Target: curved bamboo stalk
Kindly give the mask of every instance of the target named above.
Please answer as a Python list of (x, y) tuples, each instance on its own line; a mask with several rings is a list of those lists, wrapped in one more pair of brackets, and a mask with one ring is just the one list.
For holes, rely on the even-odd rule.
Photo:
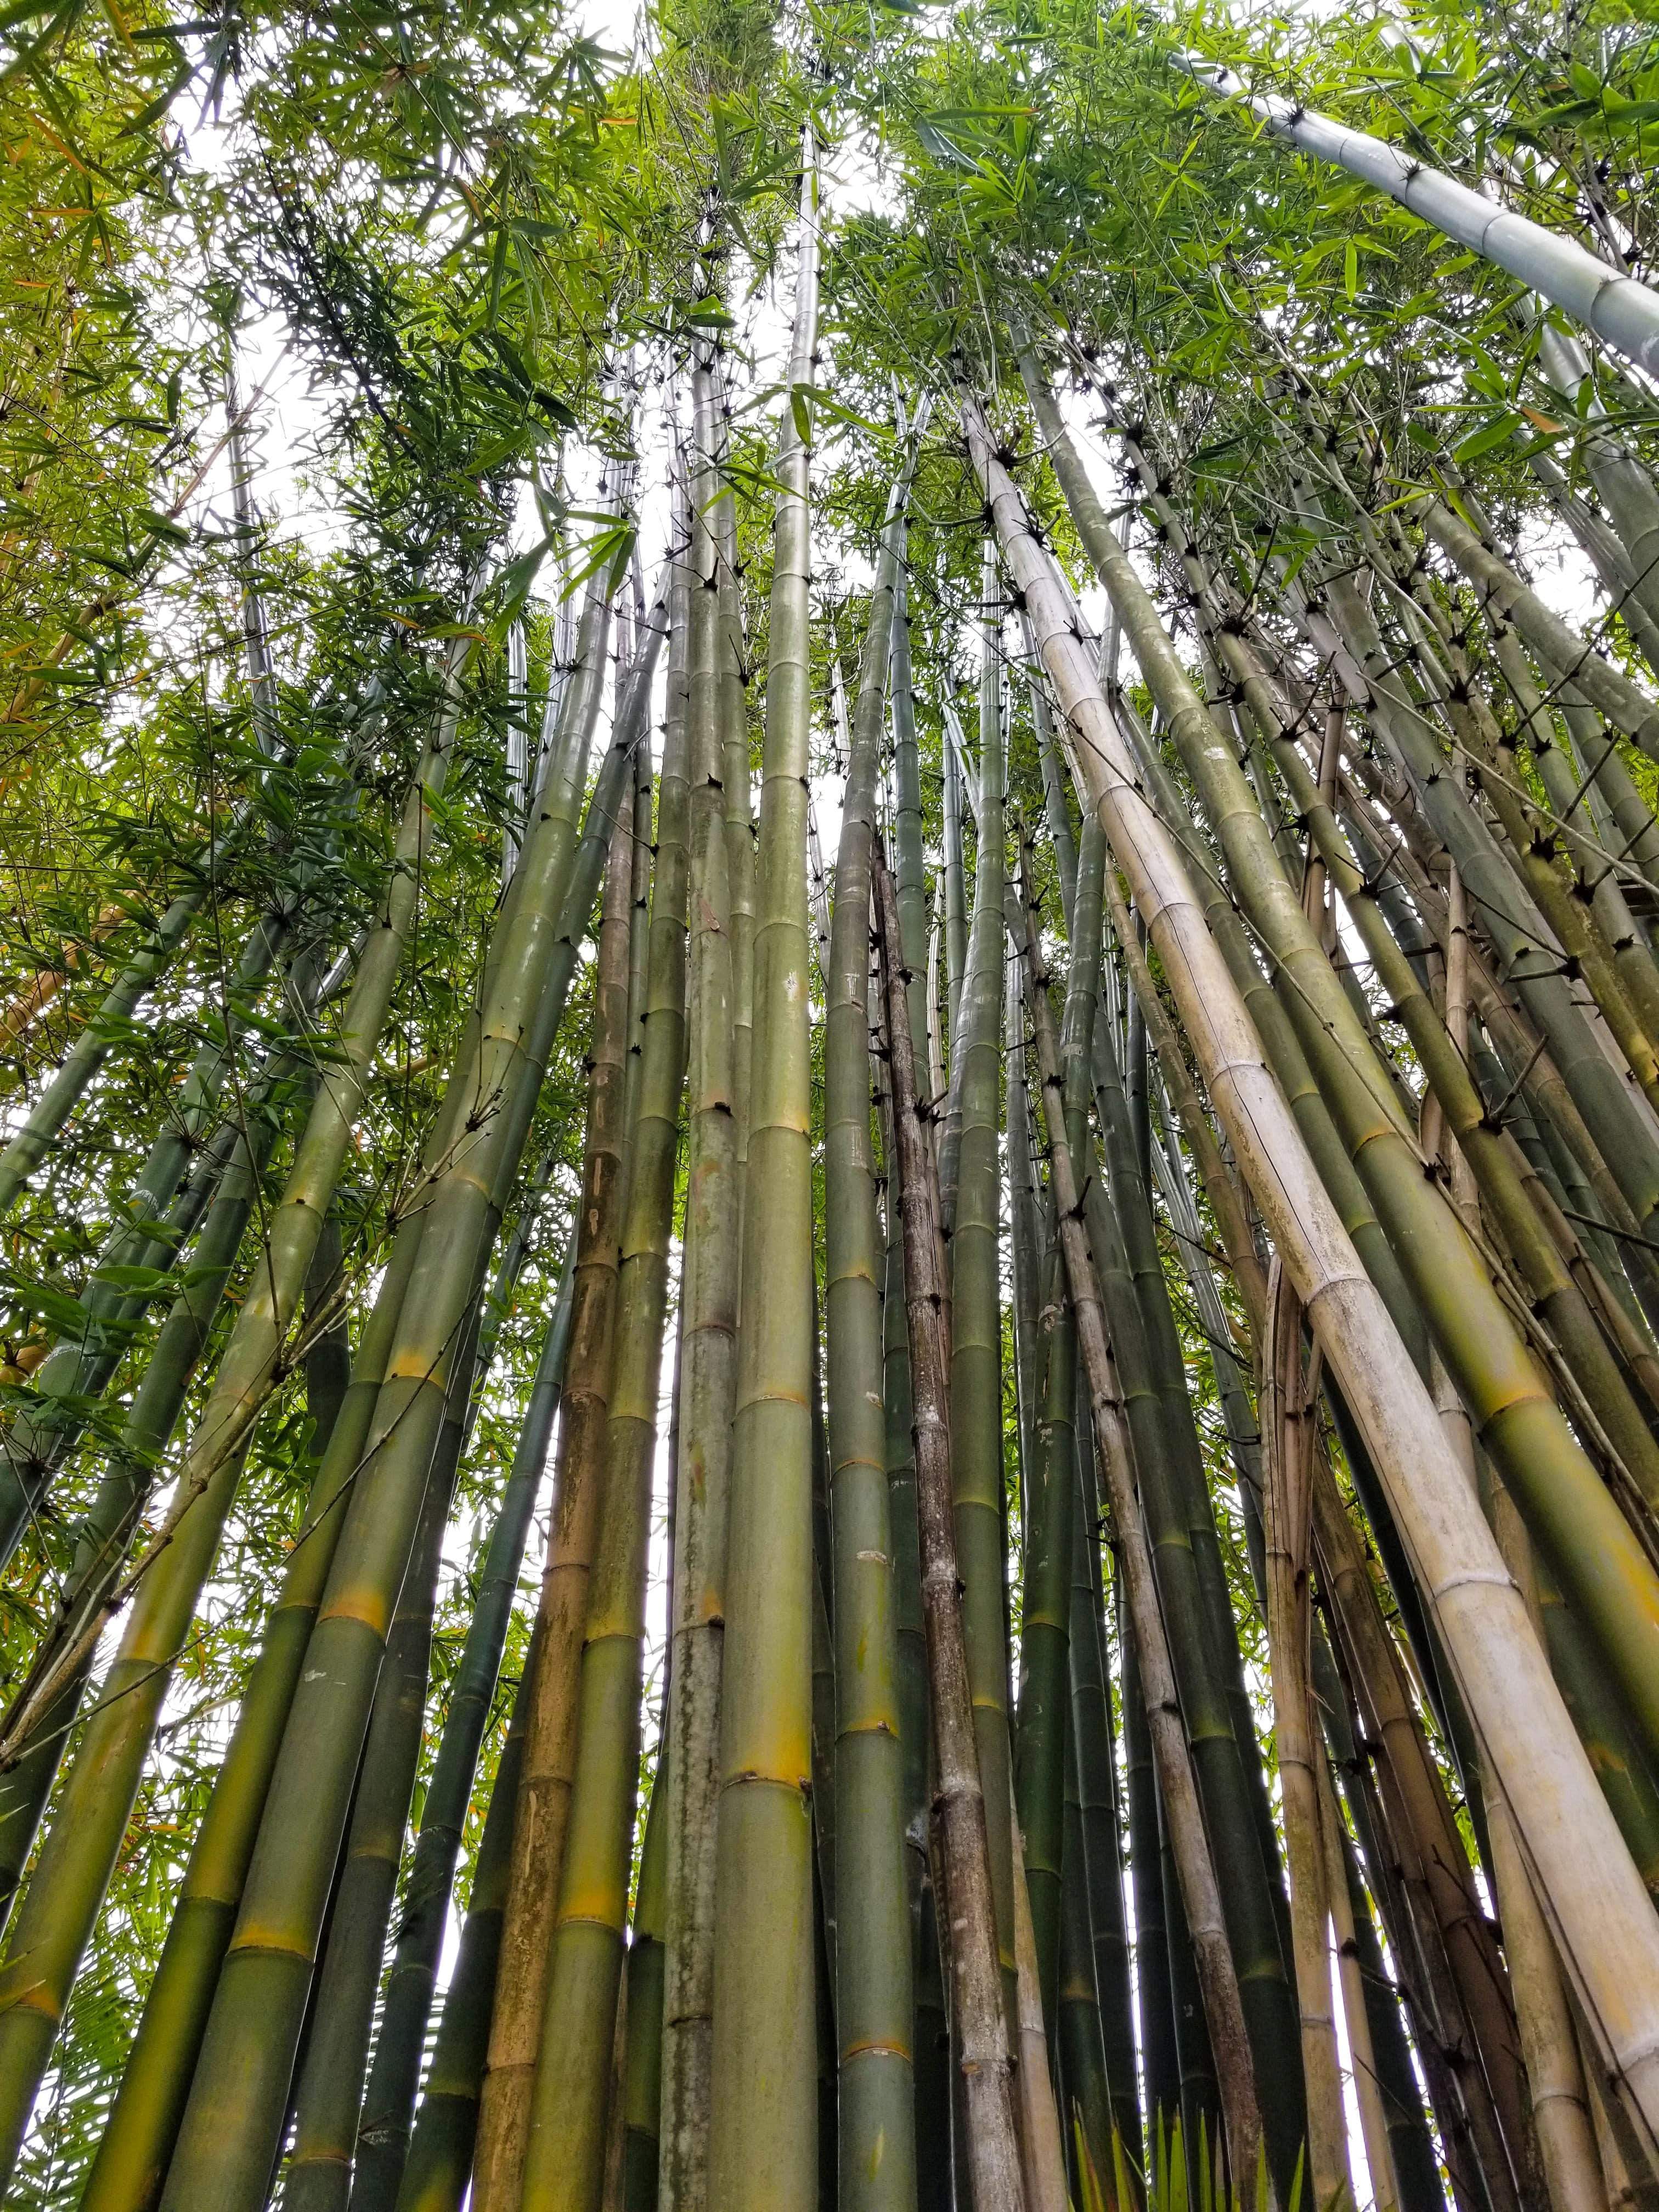
[(1419, 159), (1404, 156), (1397, 148), (1272, 93), (1250, 94), (1227, 67), (1183, 52), (1170, 58), (1205, 90), (1240, 100), (1276, 137), (1381, 190), (1444, 234), (1518, 278), (1581, 321), (1599, 337), (1645, 369), (1659, 368), (1659, 294), (1588, 252), (1583, 246), (1505, 209)]
[(794, 315), (787, 382), (773, 471), (777, 480), (762, 808), (759, 921), (757, 936), (752, 1112), (744, 1206), (743, 1297), (732, 1463), (716, 1869), (716, 1946), (709, 2165), (711, 2203), (726, 2212), (809, 2200), (818, 2161), (811, 1937), (811, 1715), (812, 1285), (805, 807), (809, 726), (810, 416), (819, 300), (819, 182), (811, 119), (804, 128)]
[(988, 1827), (977, 1755), (969, 1665), (956, 1550), (945, 1291), (935, 1172), (917, 1091), (896, 893), (878, 845), (874, 862), (875, 902), (904, 1231), (905, 1292), (915, 1416), (918, 1510), (941, 1862), (948, 1885), (952, 2031), (962, 2088), (967, 2161), (975, 2212), (1024, 2212), (1024, 2192), (1017, 2139)]
[(1506, 1790), (1569, 1966), (1610, 2072), (1649, 2130), (1659, 2124), (1659, 1930), (1492, 1538), (1449, 1453), (1432, 1405), (1316, 1177), (1298, 1131), (1265, 1067), (1231, 980), (1203, 927), (1179, 860), (1136, 789), (1137, 780), (1081, 646), (1076, 615), (1027, 524), (1022, 502), (972, 406), (964, 410), (975, 464), (1018, 586), (1026, 595), (1045, 661), (1076, 734), (1074, 767), (1103, 820), (1170, 978), (1207, 1084), (1252, 1188), (1381, 1474), (1472, 1713)]

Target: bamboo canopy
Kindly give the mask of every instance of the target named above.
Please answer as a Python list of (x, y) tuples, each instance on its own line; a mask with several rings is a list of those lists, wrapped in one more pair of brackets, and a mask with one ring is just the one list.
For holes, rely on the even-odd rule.
[(7, 2205), (151, 2212), (1642, 2212), (1659, 2191), (1659, 50), (1639, 10), (1337, 5), (1290, 21), (977, 0), (945, 12), (652, 0), (641, 9), (260, 9), (231, 24), (22, 0), (0, 72), (0, 2182)]

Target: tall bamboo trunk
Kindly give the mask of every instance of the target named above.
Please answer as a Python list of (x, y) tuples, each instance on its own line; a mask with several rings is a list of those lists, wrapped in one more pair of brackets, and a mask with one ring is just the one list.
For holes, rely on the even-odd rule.
[[(492, 2075), (501, 2072), (502, 2129), (492, 2143), (491, 2199), (507, 2205), (598, 2204), (604, 2168), (608, 2093), (624, 1934), (638, 1763), (647, 1555), (681, 1106), (684, 1082), (687, 890), (684, 770), (665, 752), (652, 915), (652, 958), (638, 1115), (629, 1137), (626, 1173), (611, 1180), (626, 1182), (602, 1441), (587, 1509), (595, 1516), (591, 1571), (583, 1577), (560, 1569), (566, 1553), (550, 1548), (542, 1613), (543, 1648), (518, 1817), (530, 1849), (514, 1854), (526, 1904), (542, 1920), (541, 1953), (529, 1950), (527, 1919), (517, 1923), (522, 1981), (498, 1987), (491, 2055)], [(616, 1264), (615, 1226), (602, 1243), (610, 1204), (591, 1213), (596, 1268)], [(497, 2051), (534, 2050), (533, 2075), (500, 2064)], [(576, 1663), (562, 1683), (549, 1663), (555, 1649)], [(541, 1961), (538, 2021), (527, 2013)], [(615, 1097), (619, 1106), (626, 1089), (617, 1050)], [(562, 1759), (532, 1757), (540, 1746)], [(617, 1012), (626, 1023), (619, 974)]]
[(1204, 1829), (1194, 1774), (1182, 1724), (1170, 1651), (1159, 1608), (1151, 1552), (1139, 1502), (1121, 1389), (1113, 1364), (1066, 1127), (1065, 1088), (1044, 970), (1034, 936), (1023, 934), (1060, 1239), (1090, 1395), (1098, 1463), (1105, 1474), (1135, 1638), (1162, 1802), (1216, 2067), (1233, 2173), (1254, 2177), (1264, 2150), (1261, 2109), (1238, 1977), (1228, 1941), (1216, 1870)]
[[(602, 1501), (615, 1351), (614, 1336), (621, 1240), (637, 1158), (635, 1142), (643, 1124), (623, 1122), (630, 1083), (623, 1039), (629, 1028), (626, 995), (612, 975), (606, 998), (605, 1053), (596, 1057), (590, 1083), (589, 1120), (564, 1412), (561, 1425), (549, 1543), (538, 1611), (533, 1662), (520, 1694), (524, 1735), (499, 1947), (489, 1992), (494, 2008), (477, 2123), (475, 2193), (481, 2212), (495, 2206), (516, 2212), (574, 1758), (577, 1677)], [(684, 720), (672, 717), (685, 604), (677, 586), (671, 609), (670, 728), (664, 754), (651, 911), (651, 966), (636, 1093), (642, 1113), (648, 1074), (659, 1089), (668, 1083), (676, 1055), (683, 1054), (686, 794)], [(673, 1149), (678, 1091), (666, 1129), (653, 1126), (652, 1139)], [(641, 732), (648, 704), (648, 683), (640, 684), (634, 702)]]
[(707, 2200), (708, 2103), (714, 1976), (715, 1848), (728, 1502), (735, 1391), (742, 1175), (739, 1146), (730, 793), (722, 793), (734, 750), (728, 672), (737, 651), (725, 550), (715, 521), (729, 501), (713, 368), (701, 362), (696, 371), (696, 471), (692, 498), (693, 567), (690, 677), (691, 854), (687, 1203), (681, 1292), (680, 1470), (676, 1501), (672, 1627), (673, 1655), (667, 1713), (670, 1754), (665, 1820), (666, 1947), (664, 2024), (662, 2197), (665, 2212), (700, 2212)]
[(826, 1305), (836, 1634), (836, 2026), (840, 2048), (838, 2169), (843, 2212), (900, 2212), (915, 2205), (912, 1957), (904, 1868), (905, 1759), (898, 1690), (893, 1563), (895, 1534), (888, 1485), (882, 1298), (884, 1264), (871, 1114), (869, 914), (876, 807), (903, 513), (915, 447), (911, 444), (889, 502), (854, 720), (837, 862), (827, 989), (824, 1110)]
[(1310, 1671), (1311, 1490), (1319, 1354), (1304, 1372), (1302, 1311), (1281, 1272), (1270, 1279), (1270, 1324), (1263, 1352), (1262, 1421), (1267, 1620), (1277, 1755), (1281, 1789), (1308, 2106), (1308, 2181), (1317, 2203), (1355, 2201), (1347, 2153), (1336, 2027), (1333, 2009), (1319, 1747), (1314, 1723)]
[(957, 1023), (951, 1033), (952, 1086), (960, 1102), (960, 1146), (953, 1218), (946, 1138), (938, 1170), (951, 1235), (951, 1427), (958, 1562), (961, 1565), (979, 1771), (983, 1789), (1009, 2035), (1017, 2024), (1013, 1922), (1009, 1667), (1006, 1606), (1000, 1267), (1001, 1012), (1005, 872), (1000, 669), (990, 599), (995, 579), (988, 547), (981, 578), (981, 785), (973, 915)]
[(918, 1512), (941, 1863), (947, 1886), (952, 2033), (963, 2100), (966, 2159), (975, 2212), (1024, 2212), (1025, 2197), (1017, 2138), (988, 1834), (974, 1723), (972, 1685), (956, 1550), (948, 1353), (936, 1174), (918, 1097), (896, 892), (877, 847), (874, 877), (905, 1249), (905, 1292), (915, 1419)]
[(790, 388), (778, 435), (755, 972), (752, 1103), (744, 1205), (743, 1298), (733, 1436), (715, 1894), (717, 1927), (709, 2159), (710, 2202), (725, 2210), (809, 2202), (818, 2164), (810, 1777), (811, 1749), (812, 1252), (805, 809), (809, 724), (810, 407), (818, 319), (818, 179), (811, 122), (805, 127)]
[(408, 1876), (372, 2068), (363, 2097), (351, 2198), (353, 2212), (391, 2212), (398, 2200), (413, 2125), (418, 2076), (433, 2003), (435, 1979), (467, 1812), (509, 1626), (520, 1567), (561, 1400), (572, 1322), (575, 1241), (572, 1238), (534, 1374), (514, 1457), (479, 1573), (473, 1612), (453, 1678)]

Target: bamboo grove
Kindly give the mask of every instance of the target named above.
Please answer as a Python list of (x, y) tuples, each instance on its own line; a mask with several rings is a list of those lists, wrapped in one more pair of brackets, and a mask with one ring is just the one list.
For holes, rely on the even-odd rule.
[(1651, 2212), (1659, 2183), (1659, 290), (1649, 280), (1659, 46), (1638, 11), (1484, 1), (1288, 19), (997, 0), (931, 9), (679, 0), (612, 23), (529, 1), (169, 10), (24, 3), (0, 13), (0, 2170), (6, 2203), (106, 2212)]

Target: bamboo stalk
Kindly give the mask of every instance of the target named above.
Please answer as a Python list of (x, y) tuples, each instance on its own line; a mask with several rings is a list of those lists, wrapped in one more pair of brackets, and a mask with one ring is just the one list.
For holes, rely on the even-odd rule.
[(458, 1360), (409, 1567), (391, 1624), (321, 1956), (312, 2021), (294, 2093), (295, 2130), (284, 2179), (283, 2202), (299, 2212), (343, 2212), (349, 2199), (362, 2094), (381, 1965), (422, 1731), (433, 1620), (443, 1537), (474, 1374), (474, 1361)]
[[(819, 179), (811, 120), (804, 126), (794, 308), (787, 398), (778, 428), (756, 950), (752, 1101), (744, 1207), (743, 1297), (733, 1437), (715, 1895), (717, 1930), (709, 2160), (710, 2202), (723, 2212), (808, 2202), (818, 2166), (811, 1824), (811, 1407), (814, 1347), (805, 821), (810, 704), (809, 622), (811, 422), (819, 303)], [(893, 1861), (902, 1929), (902, 1872)]]
[(660, 1742), (641, 1857), (631, 1941), (627, 1956), (625, 2006), (626, 2047), (620, 2114), (624, 2136), (620, 2212), (655, 2212), (659, 2203), (664, 2008), (665, 1844), (665, 1743)]
[(1090, 1396), (1098, 1463), (1103, 1468), (1134, 1633), (1161, 1794), (1216, 2064), (1232, 2172), (1254, 2178), (1262, 2150), (1262, 2125), (1239, 1984), (1225, 1930), (1220, 1894), (1200, 1810), (1196, 1784), (1181, 1723), (1174, 1674), (1130, 1458), (1129, 1436), (1108, 1341), (1066, 1127), (1060, 1056), (1035, 938), (1026, 933), (1023, 951), (1027, 965), (1060, 1237)]
[[(727, 727), (726, 666), (736, 656), (726, 602), (727, 574), (714, 517), (731, 495), (722, 488), (714, 382), (707, 365), (695, 369), (696, 457), (691, 506), (693, 573), (690, 642), (690, 859), (687, 1196), (681, 1292), (680, 1469), (676, 1495), (672, 1670), (666, 1716), (670, 1756), (665, 1841), (666, 1923), (663, 2071), (664, 2211), (700, 2212), (707, 2199), (708, 2130), (714, 1962), (714, 1889), (722, 1663), (726, 1607), (726, 1534), (736, 1378), (741, 1194), (731, 793), (721, 790), (737, 745)], [(746, 778), (746, 723), (741, 742)]]
[(1148, 1720), (1121, 1565), (1115, 1571), (1121, 1676), (1130, 1875), (1133, 1903), (1135, 1986), (1138, 2001), (1139, 2044), (1145, 2082), (1145, 2136), (1124, 2138), (1130, 2155), (1139, 2147), (1146, 2172), (1153, 2172), (1158, 2146), (1178, 2110), (1180, 2081), (1167, 1932), (1164, 1911), (1157, 1782)]
[(981, 576), (979, 823), (973, 911), (957, 1021), (951, 1031), (952, 1090), (960, 1103), (959, 1164), (952, 1200), (949, 1121), (939, 1152), (939, 1175), (950, 1238), (951, 1437), (957, 1556), (961, 1569), (980, 1775), (983, 1789), (1009, 2034), (1017, 2026), (1010, 1778), (1012, 1766), (1005, 1573), (1000, 1149), (1005, 860), (1004, 789), (999, 662), (992, 607), (994, 556), (988, 546)]
[(471, 2181), (507, 1890), (528, 1705), (525, 1686), (533, 1678), (534, 1632), (491, 1790), (454, 1969), (442, 2007), (431, 2059), (396, 2199), (399, 2212), (459, 2212)]
[(874, 879), (905, 1241), (905, 1291), (915, 1418), (918, 1506), (930, 1702), (938, 1778), (934, 1798), (948, 1883), (952, 2027), (965, 2112), (966, 2154), (975, 2212), (1024, 2212), (1024, 2192), (1017, 2141), (988, 1831), (977, 1753), (965, 1628), (956, 1556), (948, 1356), (942, 1322), (945, 1307), (934, 1170), (918, 1098), (896, 896), (878, 847)]
[(1326, 1863), (1310, 1669), (1311, 1490), (1319, 1354), (1316, 1347), (1310, 1370), (1304, 1372), (1302, 1309), (1277, 1266), (1270, 1279), (1270, 1324), (1263, 1352), (1262, 1415), (1267, 1620), (1278, 1765), (1280, 1778), (1308, 2106), (1308, 2181), (1316, 2203), (1356, 2201), (1348, 2162), (1329, 1965)]
[(413, 2124), (419, 2069), (428, 2024), (439, 1958), (473, 1782), (495, 1693), (523, 1557), (561, 1399), (572, 1322), (575, 1242), (570, 1243), (526, 1404), (515, 1450), (478, 1577), (474, 1607), (454, 1675), (408, 1877), (373, 2063), (362, 2101), (351, 2197), (353, 2212), (391, 2212), (398, 2199)]
[[(577, 1676), (602, 1500), (612, 1383), (620, 1247), (633, 1176), (660, 1171), (639, 1164), (640, 1118), (629, 1130), (622, 1121), (629, 1085), (617, 1021), (627, 1029), (627, 1003), (617, 1004), (618, 979), (609, 975), (605, 1053), (594, 1059), (568, 1362), (548, 1551), (538, 1603), (534, 1664), (523, 1692), (524, 1740), (497, 1962), (492, 1975), (493, 2021), (478, 2110), (474, 2191), (481, 2212), (516, 2211), (574, 1754)], [(648, 1089), (668, 1085), (675, 1056), (682, 1054), (686, 888), (684, 722), (672, 719), (663, 759), (651, 912), (651, 971), (636, 1094), (643, 1116)], [(653, 1097), (652, 1141), (673, 1152), (678, 1125), (677, 1086), (664, 1125), (662, 1100)], [(684, 634), (683, 600), (671, 609), (674, 655)], [(675, 704), (677, 666), (671, 656), (670, 703)], [(641, 726), (647, 704), (636, 692)]]
[(896, 599), (903, 513), (916, 449), (911, 440), (889, 500), (851, 732), (827, 976), (824, 1096), (825, 1271), (836, 1648), (836, 2027), (840, 2049), (838, 2166), (843, 2212), (899, 2212), (915, 2203), (912, 1961), (904, 1866), (905, 1781), (899, 1698), (881, 1296), (884, 1267), (871, 1114), (869, 914), (878, 780)]
[[(665, 752), (652, 915), (652, 962), (638, 1117), (629, 1137), (618, 1266), (612, 1200), (622, 1179), (619, 1162), (606, 1177), (611, 1196), (587, 1212), (596, 1271), (617, 1265), (608, 1364), (596, 1343), (595, 1368), (610, 1376), (605, 1406), (589, 1401), (595, 1430), (603, 1411), (602, 1461), (583, 1472), (595, 1533), (591, 1571), (570, 1572), (572, 1508), (563, 1507), (544, 1585), (543, 1639), (518, 1816), (530, 1849), (514, 1854), (527, 1911), (513, 1928), (524, 1978), (498, 1986), (491, 2041), (491, 2076), (499, 2075), (501, 2131), (491, 2139), (491, 2201), (507, 2204), (598, 2203), (605, 2144), (605, 2108), (624, 1935), (639, 1741), (647, 1553), (681, 1102), (684, 1080), (687, 888), (683, 773)], [(550, 1662), (555, 1650), (575, 1667), (561, 1680)], [(626, 1091), (618, 1052), (614, 1070), (614, 1104)], [(544, 1929), (539, 1952), (530, 1948), (532, 1911)], [(556, 1877), (555, 1916), (545, 1919), (547, 1885)], [(535, 2050), (528, 2079), (519, 2051)], [(527, 2009), (539, 1994), (538, 2021)]]
[(1644, 368), (1659, 367), (1659, 295), (1591, 253), (1579, 243), (1502, 207), (1415, 156), (1408, 159), (1399, 149), (1271, 93), (1249, 94), (1229, 69), (1183, 52), (1170, 58), (1203, 89), (1242, 101), (1272, 133), (1315, 157), (1334, 164), (1388, 194), (1423, 220), (1513, 275), (1584, 323), (1595, 335)]
[[(1016, 1869), (1015, 1936), (1019, 2003), (1018, 2084), (1020, 2108), (1018, 2130), (1027, 2206), (1045, 2212), (1067, 2212), (1066, 2172), (1060, 2116), (1051, 2071), (1049, 2043), (1038, 1978), (1034, 1930), (1023, 1868)], [(1054, 2021), (1054, 2052), (1058, 2060), (1058, 2013), (1047, 2016)]]

